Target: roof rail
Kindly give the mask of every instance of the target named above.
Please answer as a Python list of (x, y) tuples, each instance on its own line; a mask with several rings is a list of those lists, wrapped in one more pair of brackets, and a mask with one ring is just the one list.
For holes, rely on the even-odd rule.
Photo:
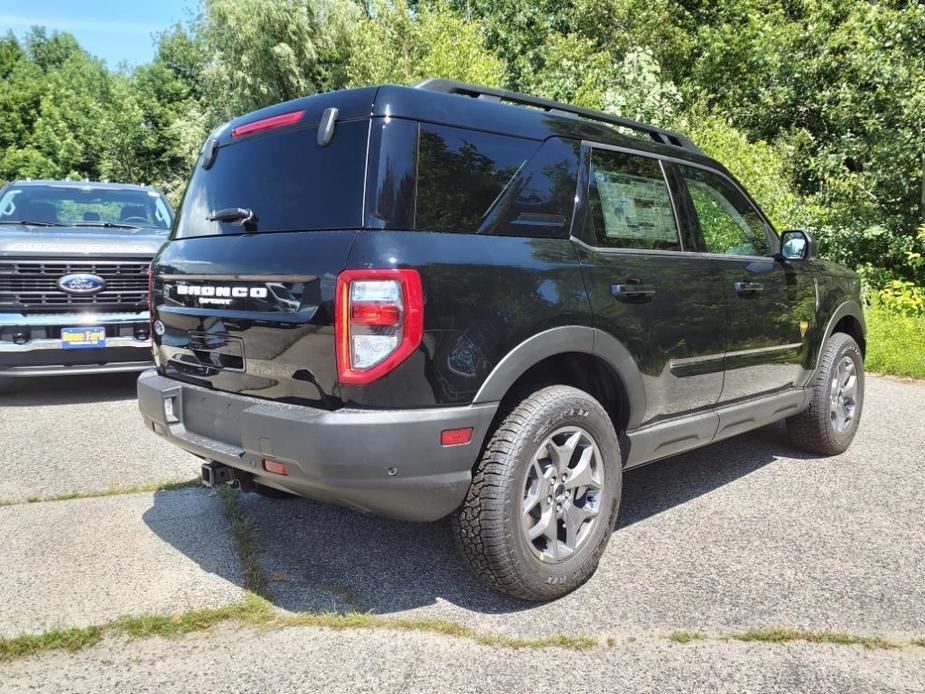
[(656, 142), (685, 149), (699, 154), (703, 152), (688, 138), (678, 133), (650, 125), (612, 115), (601, 111), (574, 106), (544, 98), (527, 95), (502, 89), (469, 84), (445, 79), (431, 78), (416, 84), (415, 88), (430, 91), (468, 96), (493, 101), (500, 101), (539, 108), (555, 115), (570, 117), (579, 117), (633, 130), (649, 137)]

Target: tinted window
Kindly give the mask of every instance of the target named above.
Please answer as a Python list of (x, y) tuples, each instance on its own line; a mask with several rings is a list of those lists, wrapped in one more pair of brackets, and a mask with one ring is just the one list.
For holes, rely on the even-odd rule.
[[(361, 227), (368, 120), (337, 123), (332, 141), (324, 148), (317, 144), (317, 127), (311, 127), (247, 136), (220, 147), (210, 169), (197, 164), (180, 210), (176, 234), (177, 238), (249, 231), (271, 231), (355, 228)], [(248, 208), (257, 216), (257, 222), (245, 228), (231, 223), (209, 221), (212, 212), (226, 208)]]
[(493, 208), (483, 221), (478, 232), (512, 236), (543, 237), (567, 237), (573, 211), (577, 186), (577, 171), (580, 147), (580, 142), (551, 138), (542, 144), (540, 148), (521, 169), (513, 181), (496, 201)]
[(694, 206), (707, 251), (711, 253), (722, 254), (763, 256), (770, 255), (766, 228), (759, 214), (742, 193), (723, 177), (699, 168), (680, 166), (680, 170), (687, 185), (690, 197)]
[(367, 189), (374, 192), (373, 205), (367, 201), (369, 213), (365, 221), (366, 227), (410, 230), (414, 228), (416, 170), (418, 142), (418, 122), (409, 120), (375, 118), (372, 122), (370, 137), (370, 156)]
[(598, 246), (658, 250), (681, 250), (678, 229), (669, 191), (658, 161), (651, 158), (604, 150), (593, 150), (591, 157), (591, 169), (589, 199), (590, 210), (589, 219), (590, 231)]
[(481, 228), (496, 204), (515, 181), (518, 174), (539, 146), (538, 142), (462, 129), (421, 124), (419, 138), (416, 228), (437, 231), (476, 232)]
[(156, 191), (95, 187), (91, 184), (86, 186), (66, 185), (46, 185), (12, 186), (7, 189), (0, 200), (0, 221), (28, 221), (67, 225), (90, 226), (109, 223), (164, 230), (168, 229), (172, 221), (170, 212), (162, 197)]

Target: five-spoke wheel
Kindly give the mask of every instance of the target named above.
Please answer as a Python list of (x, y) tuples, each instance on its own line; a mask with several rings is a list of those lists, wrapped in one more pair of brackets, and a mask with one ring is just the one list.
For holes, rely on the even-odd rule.
[(600, 512), (601, 491), (604, 483), (604, 471), (599, 450), (591, 435), (581, 427), (562, 427), (547, 437), (537, 449), (527, 470), (522, 503), (522, 529), (535, 553), (543, 561), (558, 562), (566, 559), (576, 551), (588, 537)]

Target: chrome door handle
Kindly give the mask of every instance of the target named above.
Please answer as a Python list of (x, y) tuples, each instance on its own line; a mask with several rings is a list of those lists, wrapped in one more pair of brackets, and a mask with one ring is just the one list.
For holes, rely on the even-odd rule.
[(736, 281), (734, 284), (735, 291), (740, 294), (749, 293), (755, 293), (763, 291), (764, 286), (761, 282), (741, 281)]
[(641, 284), (611, 284), (611, 293), (616, 299), (624, 301), (641, 301), (650, 300), (655, 295), (656, 291), (655, 287), (651, 285)]

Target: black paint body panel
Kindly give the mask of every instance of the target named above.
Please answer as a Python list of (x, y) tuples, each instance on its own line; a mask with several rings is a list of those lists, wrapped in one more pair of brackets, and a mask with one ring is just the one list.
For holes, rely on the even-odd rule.
[[(166, 330), (154, 340), (161, 375), (231, 393), (333, 410), (346, 407), (391, 410), (471, 404), (500, 362), (526, 341), (554, 328), (575, 326), (575, 352), (595, 352), (586, 342), (589, 327), (609, 336), (612, 367), (625, 384), (641, 384), (630, 421), (636, 428), (803, 386), (811, 376), (832, 315), (847, 303), (858, 303), (858, 278), (840, 267), (819, 260), (784, 262), (770, 258), (723, 257), (706, 254), (685, 191), (670, 162), (679, 161), (729, 174), (721, 165), (696, 152), (623, 135), (608, 127), (555, 114), (463, 97), (388, 86), (309, 97), (265, 109), (227, 124), (218, 135), (218, 166), (234, 125), (304, 107), (306, 115), (300, 127), (309, 134), (325, 108), (337, 107), (349, 123), (368, 122), (368, 146), (361, 222), (357, 228), (336, 230), (249, 231), (225, 226), (221, 235), (196, 236), (195, 220), (177, 220), (195, 237), (172, 239), (155, 259), (154, 313)], [(513, 235), (414, 230), (420, 124), (444, 125), (530, 141), (538, 152), (555, 137), (558, 150), (575, 152), (557, 179), (557, 200), (574, 200), (574, 208), (552, 216), (564, 221), (554, 233)], [(392, 371), (367, 385), (342, 385), (337, 380), (334, 338), (334, 294), (337, 274), (346, 268), (393, 268), (413, 268), (421, 274), (424, 298), (424, 334), (419, 348)], [(661, 252), (597, 249), (581, 230), (587, 199), (586, 141), (662, 158), (685, 251)], [(178, 297), (180, 285), (233, 287), (267, 286), (270, 294), (204, 307)], [(624, 301), (615, 295), (614, 285), (650, 284), (656, 291), (648, 300)], [(762, 295), (743, 298), (733, 287), (738, 280), (764, 283)]]

